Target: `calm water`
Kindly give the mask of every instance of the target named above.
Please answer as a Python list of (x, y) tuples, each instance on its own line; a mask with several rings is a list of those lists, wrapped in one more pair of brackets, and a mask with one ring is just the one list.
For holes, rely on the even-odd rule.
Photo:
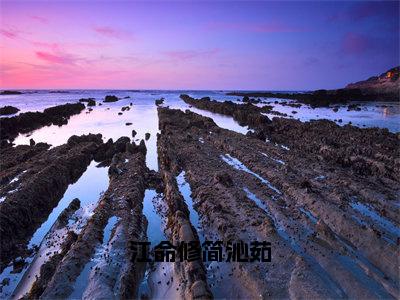
[[(208, 96), (215, 100), (225, 101), (226, 100), (237, 101), (238, 97), (225, 95), (225, 91), (154, 91), (90, 90), (71, 90), (66, 93), (51, 93), (47, 91), (31, 91), (25, 94), (17, 95), (0, 95), (0, 105), (10, 105), (18, 107), (22, 112), (31, 111), (43, 111), (45, 108), (70, 102), (75, 102), (81, 98), (95, 98), (97, 102), (101, 102), (106, 95), (115, 95), (120, 98), (131, 97), (112, 103), (105, 103), (101, 106), (96, 105), (90, 113), (86, 108), (81, 114), (72, 116), (68, 124), (60, 127), (56, 126), (45, 127), (35, 131), (31, 134), (26, 134), (18, 136), (15, 141), (16, 144), (28, 144), (31, 137), (37, 142), (46, 142), (56, 146), (65, 143), (70, 136), (74, 134), (78, 135), (92, 133), (101, 133), (105, 140), (109, 138), (117, 139), (122, 136), (131, 136), (133, 128), (138, 134), (134, 137), (137, 142), (144, 137), (147, 132), (152, 135), (146, 143), (148, 149), (147, 164), (151, 169), (158, 170), (156, 151), (156, 136), (158, 128), (157, 108), (153, 102), (157, 99), (165, 97), (164, 106), (185, 110), (189, 108), (178, 96), (184, 92), (196, 98)], [(382, 127), (394, 132), (400, 131), (400, 103), (385, 103), (388, 107), (381, 107), (382, 103), (378, 103), (379, 107), (371, 103), (366, 103), (360, 111), (352, 111), (348, 112), (346, 107), (342, 107), (336, 113), (330, 108), (319, 108), (313, 109), (304, 105), (298, 109), (273, 103), (275, 110), (285, 113), (292, 117), (305, 121), (312, 119), (342, 119), (341, 126), (351, 121), (354, 125), (362, 127)], [(249, 128), (241, 126), (230, 117), (220, 115), (201, 110), (190, 108), (193, 111), (208, 117), (212, 117), (218, 126), (246, 134)], [(133, 103), (130, 110), (118, 115), (123, 106), (128, 106)], [(268, 99), (269, 101), (285, 101), (276, 99)], [(125, 126), (129, 122), (133, 125)]]
[[(98, 103), (102, 101), (106, 95), (115, 95), (120, 98), (131, 97), (112, 103), (105, 103), (95, 106), (90, 113), (86, 108), (81, 114), (72, 116), (68, 124), (60, 127), (56, 126), (45, 127), (28, 134), (19, 135), (15, 140), (15, 144), (29, 144), (29, 139), (33, 138), (37, 142), (46, 142), (54, 146), (60, 145), (66, 142), (71, 135), (78, 135), (92, 133), (102, 133), (104, 140), (111, 138), (115, 140), (122, 136), (132, 137), (132, 130), (136, 130), (135, 142), (142, 140), (147, 132), (151, 134), (150, 139), (146, 141), (147, 151), (146, 163), (150, 169), (158, 170), (157, 161), (156, 136), (159, 131), (158, 127), (157, 108), (154, 103), (155, 99), (165, 98), (164, 106), (185, 110), (190, 109), (195, 112), (214, 119), (218, 126), (245, 134), (249, 128), (241, 126), (230, 117), (219, 115), (189, 107), (179, 98), (180, 94), (185, 93), (196, 98), (208, 96), (219, 101), (229, 100), (239, 103), (237, 96), (226, 96), (224, 91), (142, 91), (72, 90), (67, 93), (51, 93), (47, 91), (31, 91), (25, 94), (0, 96), (0, 106), (9, 105), (18, 107), (22, 112), (31, 111), (43, 111), (45, 108), (70, 102), (75, 102), (82, 98), (95, 98)], [(352, 122), (354, 126), (387, 128), (393, 132), (400, 132), (400, 103), (363, 103), (361, 111), (347, 111), (347, 107), (343, 106), (336, 113), (330, 108), (319, 108), (313, 109), (304, 105), (298, 109), (279, 104), (274, 104), (274, 110), (286, 113), (291, 117), (306, 121), (313, 119), (325, 119), (334, 120), (342, 119), (342, 125)], [(93, 162), (80, 179), (69, 187), (63, 198), (48, 219), (38, 230), (31, 239), (30, 246), (41, 243), (60, 213), (69, 203), (75, 197), (79, 198), (83, 207), (87, 207), (99, 200), (99, 193), (107, 188), (108, 182), (107, 168), (96, 168)], [(162, 220), (151, 200), (158, 195), (152, 190), (147, 190), (144, 202), (144, 213), (149, 221), (148, 236), (153, 245), (166, 238), (162, 229)], [(3, 288), (0, 298), (9, 297), (29, 266), (20, 274), (11, 274), (12, 267), (7, 267), (1, 275), (0, 279), (11, 278), (10, 285)], [(141, 287), (144, 292), (154, 289), (154, 283), (158, 281), (163, 265), (158, 265), (153, 272), (147, 272), (145, 280), (149, 282), (149, 287), (146, 283)], [(190, 187), (182, 180), (183, 176), (178, 176), (179, 187), (186, 201), (190, 201)], [(200, 229), (197, 215), (192, 208), (191, 217), (196, 229)], [(132, 103), (130, 111), (124, 111), (122, 115), (118, 115), (123, 106), (128, 106)], [(282, 99), (268, 99), (268, 101), (275, 101), (282, 102)], [(276, 163), (284, 163), (276, 158)], [(235, 168), (240, 165), (232, 162)], [(125, 126), (129, 121), (132, 126)], [(27, 261), (32, 262), (33, 256)], [(80, 295), (84, 288), (80, 288)], [(169, 288), (163, 292), (168, 293)]]

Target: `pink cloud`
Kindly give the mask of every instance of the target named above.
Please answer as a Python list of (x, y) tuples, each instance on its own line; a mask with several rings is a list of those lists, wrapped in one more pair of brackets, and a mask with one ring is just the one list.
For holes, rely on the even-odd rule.
[(68, 54), (62, 53), (59, 52), (55, 54), (47, 52), (41, 51), (36, 51), (35, 53), (36, 57), (44, 61), (51, 63), (72, 65), (76, 63), (77, 59), (73, 56)]
[(353, 54), (355, 55), (364, 53), (374, 48), (374, 43), (370, 38), (363, 35), (358, 34), (354, 33), (347, 33), (343, 38), (341, 44), (341, 48), (344, 53), (349, 54)]
[(257, 23), (252, 23), (254, 24), (249, 23), (243, 24), (245, 23), (237, 23), (217, 22), (213, 22), (208, 24), (206, 28), (209, 30), (224, 30), (243, 31), (247, 32), (266, 33), (275, 33), (294, 32), (298, 32), (305, 31), (305, 28), (301, 28), (296, 26), (293, 26), (279, 22)]
[(6, 37), (11, 39), (15, 39), (18, 38), (19, 33), (18, 32), (18, 31), (10, 29), (0, 29), (0, 34)]
[(40, 16), (35, 15), (31, 15), (30, 18), (38, 22), (43, 23), (43, 24), (48, 23), (48, 19)]
[(175, 60), (180, 60), (182, 61), (189, 60), (200, 57), (208, 57), (217, 54), (219, 51), (219, 49), (212, 49), (210, 50), (201, 51), (189, 50), (168, 51), (164, 52), (163, 53), (168, 57)]
[(97, 26), (92, 29), (95, 31), (95, 32), (103, 36), (111, 38), (124, 39), (128, 39), (132, 38), (132, 34), (130, 32), (123, 30), (114, 28), (107, 26)]

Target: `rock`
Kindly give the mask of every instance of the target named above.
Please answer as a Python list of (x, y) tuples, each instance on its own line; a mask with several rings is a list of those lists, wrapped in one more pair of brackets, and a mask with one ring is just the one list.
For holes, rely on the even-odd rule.
[(229, 187), (233, 186), (233, 181), (229, 174), (225, 172), (222, 171), (217, 173), (214, 176), (214, 183), (217, 184), (219, 183), (225, 186), (225, 187)]
[(118, 115), (122, 115), (124, 113), (120, 112), (119, 111)]
[(1, 283), (2, 286), (8, 286), (10, 282), (10, 278), (4, 278)]
[(348, 105), (347, 111), (361, 111), (361, 109), (358, 104), (352, 104)]
[(23, 93), (18, 91), (5, 90), (1, 92), (0, 91), (0, 95), (18, 95)]
[(0, 115), (9, 115), (17, 113), (19, 110), (18, 108), (11, 106), (5, 106), (0, 108)]
[(85, 107), (85, 105), (81, 103), (68, 103), (63, 105), (47, 108), (42, 112), (32, 112), (20, 113), (19, 115), (7, 118), (0, 118), (0, 139), (7, 139), (12, 140), (20, 133), (27, 133), (44, 126), (51, 125), (51, 124), (61, 126), (67, 124), (70, 116), (80, 113)]
[(30, 146), (34, 146), (36, 143), (31, 137), (30, 142)]
[(26, 263), (24, 259), (22, 258), (18, 258), (13, 261), (13, 268), (12, 273), (21, 273), (21, 272), (23, 269)]
[(165, 99), (162, 97), (162, 98), (155, 100), (155, 103), (157, 106), (163, 104)]
[(150, 136), (150, 133), (146, 133), (145, 135), (145, 139), (146, 141), (149, 140)]
[(79, 99), (79, 102), (86, 103), (87, 103), (87, 106), (95, 106), (96, 104), (96, 102), (94, 98), (83, 98)]
[(136, 136), (137, 132), (134, 130), (132, 130), (132, 137), (134, 138)]
[(126, 126), (129, 126), (133, 124), (130, 122), (125, 123)]
[(115, 102), (119, 100), (118, 97), (117, 97), (113, 95), (107, 95), (105, 98), (104, 102)]

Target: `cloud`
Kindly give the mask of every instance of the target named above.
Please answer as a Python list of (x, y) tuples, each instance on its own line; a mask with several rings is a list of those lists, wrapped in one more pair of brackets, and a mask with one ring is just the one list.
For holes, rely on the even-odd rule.
[(206, 29), (214, 31), (215, 30), (224, 30), (239, 31), (261, 33), (272, 33), (299, 32), (306, 31), (306, 28), (295, 26), (291, 26), (291, 25), (275, 21), (271, 22), (261, 23), (239, 23), (219, 22), (215, 22), (209, 23), (206, 27)]
[(370, 51), (375, 49), (376, 45), (376, 41), (370, 37), (359, 34), (353, 33), (347, 33), (342, 39), (341, 44), (341, 48), (342, 52), (346, 54), (357, 55), (363, 54)]
[(200, 51), (192, 50), (187, 50), (167, 51), (162, 53), (171, 59), (175, 60), (184, 61), (191, 60), (197, 58), (204, 58), (212, 56), (218, 53), (220, 49), (213, 49), (209, 50)]
[(399, 2), (395, 1), (382, 1), (380, 2), (364, 2), (356, 3), (346, 10), (336, 14), (329, 16), (327, 19), (332, 22), (345, 21), (357, 22), (365, 20), (372, 18), (379, 18), (386, 23), (389, 19), (393, 19), (397, 20), (399, 16)]
[(134, 37), (133, 36), (130, 32), (123, 30), (114, 28), (107, 26), (97, 26), (92, 29), (95, 31), (95, 32), (101, 35), (109, 38), (124, 39), (131, 39)]
[(36, 51), (35, 53), (36, 57), (42, 60), (50, 63), (61, 64), (70, 65), (74, 65), (78, 60), (77, 58), (72, 55), (60, 52), (54, 53), (47, 52), (43, 51)]
[(48, 23), (48, 19), (47, 18), (35, 15), (32, 15), (28, 17), (32, 18), (31, 19), (37, 22), (45, 24)]
[(0, 34), (6, 37), (11, 39), (15, 39), (19, 37), (19, 32), (17, 30), (9, 29), (0, 29)]

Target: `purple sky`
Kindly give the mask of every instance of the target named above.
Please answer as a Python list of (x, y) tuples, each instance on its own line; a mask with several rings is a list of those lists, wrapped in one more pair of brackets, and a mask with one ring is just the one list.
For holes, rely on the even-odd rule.
[(302, 90), (324, 88), (340, 88), (351, 82), (358, 81), (383, 72), (399, 63), (399, 2), (362, 2), (325, 1), (311, 2), (290, 1), (274, 2), (229, 1), (221, 2), (119, 2), (75, 1), (63, 2), (27, 1), (1, 1), (0, 6), (0, 88), (57, 88), (224, 89)]

